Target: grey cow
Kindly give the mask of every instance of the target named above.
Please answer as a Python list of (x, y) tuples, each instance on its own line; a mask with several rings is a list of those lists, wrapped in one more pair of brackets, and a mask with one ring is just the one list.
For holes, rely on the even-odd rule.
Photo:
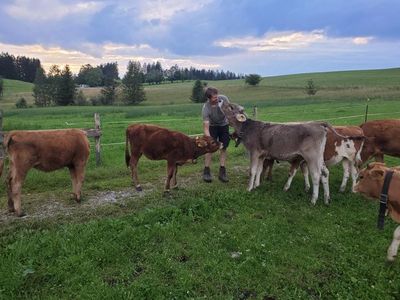
[(332, 127), (328, 124), (323, 122), (310, 122), (289, 124), (269, 123), (247, 119), (243, 112), (243, 107), (233, 103), (224, 103), (221, 108), (231, 125), (239, 135), (242, 142), (250, 154), (250, 169), (251, 175), (248, 187), (248, 192), (259, 185), (264, 159), (272, 159), (292, 162), (305, 160), (308, 166), (311, 175), (313, 186), (313, 192), (311, 200), (312, 204), (315, 204), (318, 198), (319, 188), (319, 182), (322, 182), (324, 189), (324, 200), (327, 205), (330, 200), (328, 180), (329, 172), (324, 163), (324, 153), (327, 131), (327, 127)]

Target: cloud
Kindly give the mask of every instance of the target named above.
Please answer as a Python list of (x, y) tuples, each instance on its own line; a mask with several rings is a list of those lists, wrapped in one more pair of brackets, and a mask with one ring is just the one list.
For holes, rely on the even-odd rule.
[(132, 3), (132, 1), (128, 1), (125, 3), (119, 3), (117, 6), (120, 11), (124, 11), (128, 13), (132, 13), (142, 21), (154, 22), (153, 25), (159, 25), (156, 21), (164, 22), (169, 21), (176, 15), (179, 14), (194, 12), (202, 9), (214, 0), (148, 0), (146, 1), (139, 1), (136, 3)]
[[(160, 61), (164, 69), (168, 68), (176, 64), (180, 67), (191, 67), (210, 69), (221, 68), (220, 64), (212, 62), (206, 58), (190, 58), (175, 56), (168, 53), (165, 53), (153, 48), (146, 44), (132, 45), (109, 43), (101, 45), (88, 44), (83, 46), (83, 49), (90, 49), (87, 51), (66, 49), (59, 47), (45, 47), (39, 44), (23, 45), (16, 45), (0, 43), (0, 47), (3, 51), (11, 53), (14, 55), (33, 57), (40, 59), (43, 67), (48, 70), (53, 64), (62, 65), (68, 64), (72, 72), (77, 73), (82, 65), (86, 64), (97, 65), (109, 62), (118, 62), (120, 74), (125, 73), (126, 67), (130, 60), (138, 61), (141, 63), (150, 63)], [(98, 51), (94, 54), (89, 53), (94, 47)]]
[(94, 14), (102, 9), (105, 5), (104, 3), (93, 1), (76, 2), (71, 4), (64, 4), (58, 0), (15, 0), (13, 4), (6, 5), (4, 9), (8, 15), (14, 18), (24, 20), (45, 22), (48, 21), (57, 21), (71, 15), (82, 14)]
[(369, 43), (373, 38), (371, 37), (343, 37), (337, 38), (328, 36), (324, 30), (314, 30), (309, 32), (299, 31), (295, 32), (291, 31), (277, 32), (269, 32), (260, 37), (250, 36), (240, 37), (221, 39), (214, 42), (214, 45), (225, 48), (234, 48), (248, 51), (257, 52), (292, 50), (309, 47), (315, 45), (332, 45), (344, 43), (346, 44), (365, 45)]

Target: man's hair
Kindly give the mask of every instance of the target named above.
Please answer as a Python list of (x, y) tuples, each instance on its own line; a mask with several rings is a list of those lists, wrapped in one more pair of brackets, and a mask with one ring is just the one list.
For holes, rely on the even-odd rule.
[(211, 96), (216, 95), (218, 94), (218, 90), (216, 88), (212, 87), (208, 87), (205, 91), (205, 95), (208, 100), (209, 98), (210, 100)]

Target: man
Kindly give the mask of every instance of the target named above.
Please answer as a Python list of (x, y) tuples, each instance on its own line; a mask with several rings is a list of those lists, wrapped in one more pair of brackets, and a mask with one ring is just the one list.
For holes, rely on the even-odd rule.
[[(203, 127), (204, 135), (212, 137), (222, 143), (223, 147), (220, 151), (220, 159), (219, 180), (225, 183), (229, 181), (226, 172), (225, 164), (227, 155), (226, 150), (229, 144), (230, 139), (229, 134), (229, 125), (225, 116), (220, 107), (224, 101), (230, 102), (225, 95), (219, 95), (217, 89), (212, 87), (208, 87), (205, 92), (205, 94), (207, 101), (203, 106), (202, 112), (203, 120)], [(207, 153), (205, 156), (205, 166), (203, 174), (203, 180), (206, 182), (211, 182), (212, 178), (210, 170), (210, 166), (212, 157), (212, 153)]]

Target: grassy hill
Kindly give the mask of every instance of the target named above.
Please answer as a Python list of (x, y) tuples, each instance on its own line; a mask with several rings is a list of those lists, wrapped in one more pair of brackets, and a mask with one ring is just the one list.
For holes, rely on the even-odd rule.
[[(307, 80), (312, 79), (318, 90), (316, 95), (311, 98), (317, 100), (356, 99), (360, 100), (368, 98), (373, 99), (400, 99), (400, 68), (359, 71), (347, 71), (316, 73), (311, 73), (268, 77), (264, 77), (259, 86), (254, 87), (246, 85), (244, 80), (214, 81), (208, 81), (209, 85), (217, 87), (224, 94), (228, 95), (231, 100), (238, 102), (260, 102), (259, 105), (266, 101), (280, 100), (311, 99), (304, 91)], [(145, 85), (147, 100), (142, 105), (146, 106), (153, 105), (189, 104), (193, 81), (188, 82), (166, 83), (158, 85)], [(6, 108), (14, 108), (14, 104), (20, 97), (24, 97), (32, 106), (33, 102), (32, 91), (33, 84), (12, 80), (5, 80), (4, 95), (0, 103)], [(99, 94), (101, 88), (84, 88), (82, 92), (89, 98)]]

